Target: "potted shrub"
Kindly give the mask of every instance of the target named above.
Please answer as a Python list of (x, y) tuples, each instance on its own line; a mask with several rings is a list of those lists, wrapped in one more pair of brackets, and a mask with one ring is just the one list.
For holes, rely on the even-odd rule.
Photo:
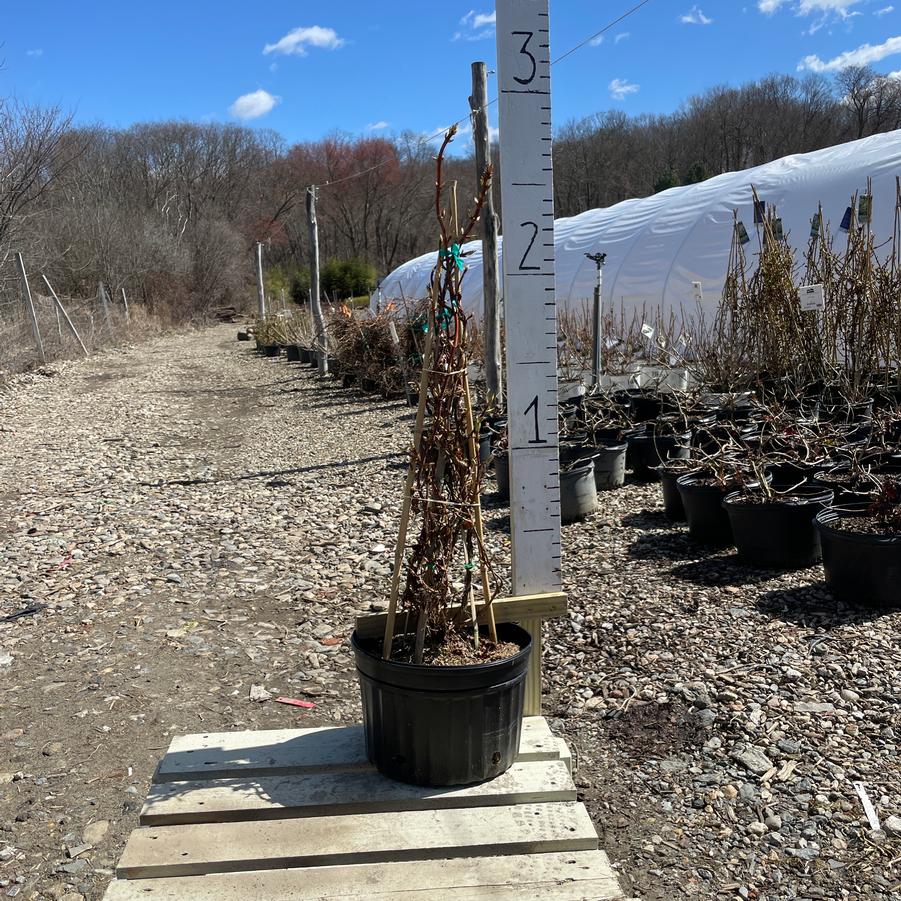
[(814, 525), (815, 515), (832, 503), (833, 492), (818, 486), (798, 485), (785, 490), (775, 490), (764, 480), (758, 480), (755, 486), (741, 489), (726, 496), (723, 502), (740, 559), (751, 566), (778, 569), (796, 569), (811, 566), (821, 558), (821, 551), (818, 533)]
[(885, 479), (874, 501), (847, 508), (825, 509), (816, 516), (816, 526), (820, 537), (826, 580), (836, 599), (849, 604), (880, 607), (901, 607), (901, 480)]
[[(531, 636), (513, 624), (493, 626), (491, 571), (481, 531), (480, 485), (485, 471), (478, 458), (479, 423), (474, 421), (468, 379), (467, 319), (459, 299), (464, 266), (461, 248), (476, 224), (491, 174), (486, 171), (474, 208), (464, 228), (457, 227), (455, 204), (446, 212), (442, 168), (445, 151), (456, 130), (449, 129), (437, 158), (436, 203), (440, 233), (439, 255), (432, 280), (428, 330), (414, 440), (384, 638), (371, 640), (355, 633), (351, 639), (360, 680), (367, 751), (372, 762), (388, 777), (420, 785), (448, 785), (472, 783), (495, 777), (510, 767), (518, 749)], [(406, 529), (409, 516), (419, 532), (407, 550)], [(483, 627), (475, 600), (476, 590), (481, 593)]]

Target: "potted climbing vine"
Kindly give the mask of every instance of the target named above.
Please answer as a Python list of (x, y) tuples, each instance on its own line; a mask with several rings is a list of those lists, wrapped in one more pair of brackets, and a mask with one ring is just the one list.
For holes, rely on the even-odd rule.
[(497, 776), (511, 766), (518, 749), (531, 638), (526, 631), (512, 624), (494, 624), (492, 605), (499, 583), (484, 543), (480, 499), (484, 467), (478, 452), (479, 423), (474, 417), (468, 378), (469, 350), (466, 338), (469, 319), (461, 305), (461, 283), (465, 273), (464, 245), (477, 223), (490, 182), (490, 166), (483, 175), (477, 195), (463, 225), (458, 224), (456, 186), (444, 183), (444, 155), (457, 129), (449, 129), (437, 157), (435, 203), (440, 243), (431, 282), (418, 407), (385, 627), (381, 638), (354, 633), (352, 640), (361, 689), (367, 751), (372, 762), (387, 776), (418, 785), (474, 784)]

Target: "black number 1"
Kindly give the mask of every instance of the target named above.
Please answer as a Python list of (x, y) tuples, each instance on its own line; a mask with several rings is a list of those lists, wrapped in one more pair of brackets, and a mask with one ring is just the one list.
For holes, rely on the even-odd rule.
[(529, 440), (528, 444), (544, 444), (548, 442), (544, 439), (540, 438), (538, 411), (538, 396), (536, 395), (524, 411), (524, 415), (528, 415), (530, 411), (534, 411), (534, 424), (535, 438)]

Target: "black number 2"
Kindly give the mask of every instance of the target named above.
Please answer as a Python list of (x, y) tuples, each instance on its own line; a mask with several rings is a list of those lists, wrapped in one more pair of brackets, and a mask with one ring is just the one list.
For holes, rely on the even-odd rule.
[(527, 247), (523, 255), (518, 267), (520, 271), (540, 271), (541, 267), (532, 265), (526, 265), (526, 260), (533, 246), (538, 233), (538, 226), (535, 222), (527, 221), (520, 224), (523, 228), (531, 226), (533, 231)]
[(530, 411), (534, 411), (534, 425), (535, 439), (529, 439), (529, 444), (546, 444), (547, 440), (540, 438), (539, 423), (538, 396), (536, 395), (524, 411), (524, 415), (528, 415)]
[(528, 58), (531, 64), (531, 72), (527, 78), (522, 78), (514, 76), (515, 81), (522, 85), (529, 85), (533, 80), (537, 71), (537, 64), (534, 56), (526, 49), (530, 41), (533, 37), (535, 33), (528, 31), (515, 31), (510, 34), (525, 37), (520, 49), (520, 53)]

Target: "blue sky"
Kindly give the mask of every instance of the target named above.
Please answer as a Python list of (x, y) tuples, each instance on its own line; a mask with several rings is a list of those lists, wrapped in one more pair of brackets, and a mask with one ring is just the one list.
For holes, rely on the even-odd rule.
[[(244, 4), (207, 0), (156, 0), (152, 3), (125, 4), (118, 0), (51, 0), (2, 21), (0, 94), (73, 110), (78, 121), (124, 127), (138, 121), (172, 119), (234, 121), (277, 130), (290, 142), (321, 137), (332, 131), (378, 134), (404, 130), (431, 132), (467, 114), (471, 60), (483, 59), (494, 68), (493, 4), (390, 0), (381, 4), (351, 0), (313, 3), (308, 0)], [(879, 71), (901, 73), (901, 0), (701, 0), (651, 0), (639, 12), (554, 67), (554, 120), (557, 125), (604, 109), (619, 108), (631, 114), (670, 112), (690, 95), (718, 83), (738, 84), (771, 72), (835, 71), (850, 62), (870, 62)], [(551, 0), (552, 56), (557, 57), (631, 7), (638, 0)]]

